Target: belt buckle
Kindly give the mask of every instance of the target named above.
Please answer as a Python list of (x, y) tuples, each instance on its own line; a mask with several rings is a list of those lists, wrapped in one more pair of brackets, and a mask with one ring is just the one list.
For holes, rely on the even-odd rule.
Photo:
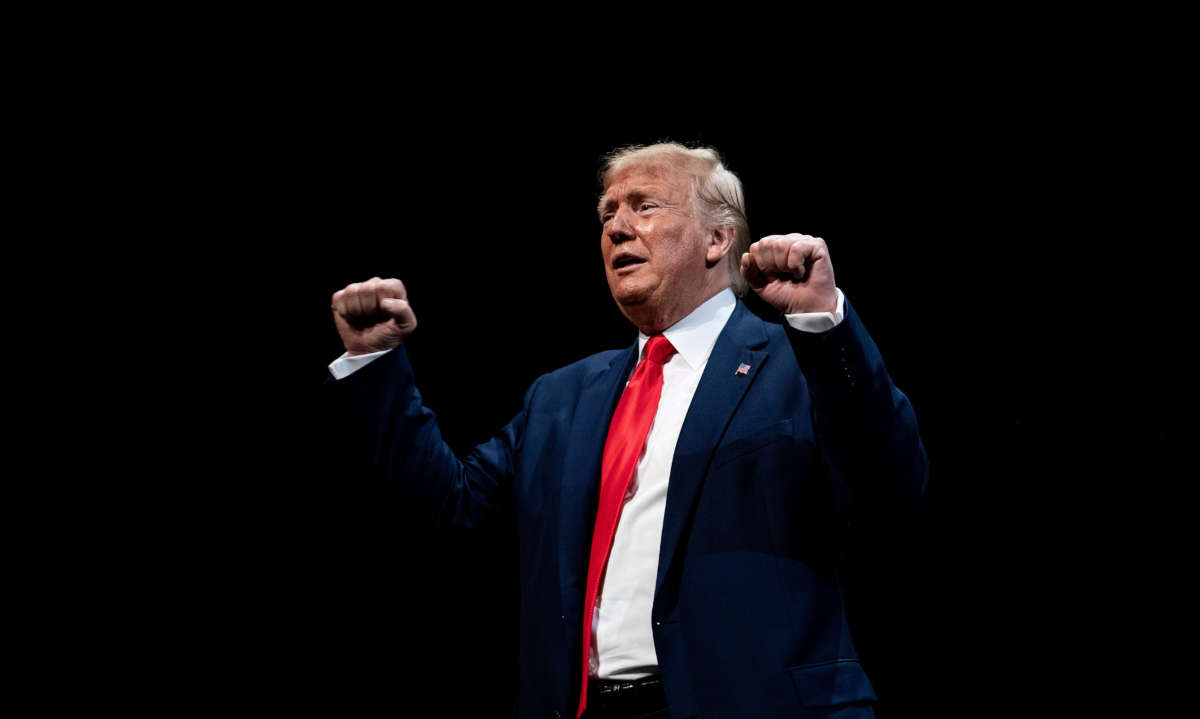
[(654, 675), (640, 679), (634, 680), (621, 680), (611, 683), (599, 684), (597, 687), (597, 695), (605, 697), (616, 697), (624, 695), (636, 690), (651, 687), (661, 683), (659, 677)]
[(636, 683), (629, 681), (621, 681), (617, 683), (602, 684), (597, 687), (597, 692), (600, 696), (607, 697), (618, 696), (637, 687)]

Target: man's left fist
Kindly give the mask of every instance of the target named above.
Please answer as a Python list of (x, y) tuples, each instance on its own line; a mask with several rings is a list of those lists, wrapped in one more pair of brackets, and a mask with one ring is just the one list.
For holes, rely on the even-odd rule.
[(751, 245), (748, 252), (741, 256), (741, 270), (750, 287), (768, 303), (785, 314), (812, 312), (835, 312), (837, 301), (834, 276), (827, 246), (822, 238), (794, 233), (781, 236), (767, 236)]

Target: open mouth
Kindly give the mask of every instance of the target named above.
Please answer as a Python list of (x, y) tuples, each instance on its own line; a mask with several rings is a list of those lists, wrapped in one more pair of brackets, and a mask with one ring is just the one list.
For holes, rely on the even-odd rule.
[(619, 271), (625, 268), (646, 263), (645, 259), (630, 255), (626, 255), (617, 258), (613, 262), (613, 266), (614, 270)]

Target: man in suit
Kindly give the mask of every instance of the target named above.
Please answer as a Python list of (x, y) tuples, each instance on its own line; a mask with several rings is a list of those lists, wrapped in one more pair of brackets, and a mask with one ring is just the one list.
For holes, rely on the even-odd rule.
[[(640, 334), (633, 346), (594, 355), (539, 378), (527, 392), (521, 412), (495, 437), (460, 460), (444, 445), (434, 415), (422, 406), (402, 341), (418, 324), (401, 281), (376, 277), (333, 294), (333, 316), (347, 352), (332, 364), (327, 390), (340, 401), (362, 455), (383, 481), (397, 487), (439, 522), (471, 527), (502, 506), (514, 512), (519, 538), (520, 607), (518, 717), (867, 717), (876, 697), (857, 659), (848, 631), (836, 569), (847, 517), (916, 508), (924, 492), (928, 467), (911, 406), (890, 380), (878, 351), (836, 283), (827, 245), (822, 239), (796, 233), (749, 241), (740, 182), (711, 150), (664, 144), (624, 150), (607, 159), (600, 202), (601, 252), (612, 297)], [(751, 289), (781, 314), (777, 323), (762, 321), (736, 299)]]

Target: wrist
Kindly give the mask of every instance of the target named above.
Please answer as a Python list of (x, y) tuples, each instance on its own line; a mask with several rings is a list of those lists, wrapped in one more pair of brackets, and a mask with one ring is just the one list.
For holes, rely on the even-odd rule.
[(838, 306), (838, 298), (835, 292), (828, 300), (812, 303), (797, 303), (788, 307), (784, 310), (785, 314), (821, 313), (825, 312), (833, 314), (836, 313)]

